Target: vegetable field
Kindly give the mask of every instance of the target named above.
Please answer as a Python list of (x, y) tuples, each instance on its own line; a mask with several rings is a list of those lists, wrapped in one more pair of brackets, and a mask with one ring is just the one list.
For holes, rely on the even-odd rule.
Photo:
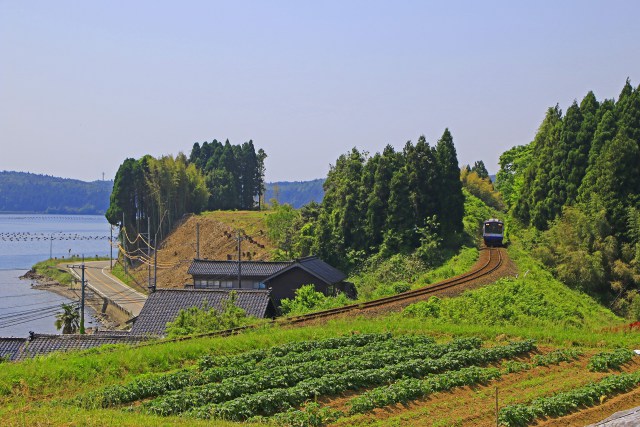
[[(437, 401), (442, 392), (459, 394), (475, 390), (492, 390), (510, 383), (524, 391), (546, 383), (538, 375), (556, 366), (560, 373), (570, 364), (592, 379), (583, 380), (573, 372), (569, 381), (560, 381), (563, 385), (537, 391), (531, 398), (523, 391), (505, 399), (498, 414), (501, 426), (526, 426), (542, 418), (559, 417), (594, 405), (640, 385), (640, 372), (615, 372), (631, 362), (632, 352), (622, 349), (601, 352), (588, 356), (573, 348), (540, 351), (532, 340), (521, 340), (489, 345), (477, 337), (455, 338), (441, 343), (426, 335), (393, 335), (389, 333), (358, 333), (351, 335), (283, 344), (226, 356), (201, 356), (195, 365), (170, 372), (140, 376), (124, 384), (105, 387), (73, 397), (66, 403), (88, 410), (115, 410), (143, 416), (175, 417), (185, 421), (208, 420), (216, 422), (254, 422), (272, 425), (305, 426), (336, 425), (375, 425), (380, 412), (392, 412), (432, 397)], [(491, 399), (489, 404), (495, 421), (495, 408)]]
[[(462, 386), (484, 383), (501, 376), (500, 369), (488, 365), (525, 355), (536, 348), (532, 340), (512, 342), (486, 348), (479, 338), (458, 338), (445, 343), (436, 343), (432, 338), (424, 336), (392, 336), (388, 334), (371, 333), (281, 345), (264, 350), (251, 351), (228, 357), (202, 357), (196, 366), (164, 374), (138, 378), (124, 385), (111, 386), (74, 398), (73, 403), (85, 408), (122, 408), (162, 416), (179, 415), (185, 417), (242, 421), (273, 421), (286, 424), (304, 424), (301, 420), (308, 419), (310, 410), (318, 411), (316, 425), (349, 415), (369, 412), (373, 409), (426, 396), (432, 393)], [(346, 391), (365, 391), (350, 399), (348, 411), (320, 410), (316, 407), (299, 410), (304, 404), (322, 397), (338, 395)]]

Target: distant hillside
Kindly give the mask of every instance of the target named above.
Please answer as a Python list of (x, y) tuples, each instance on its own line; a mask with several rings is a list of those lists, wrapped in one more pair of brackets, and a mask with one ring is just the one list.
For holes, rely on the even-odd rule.
[(299, 181), (291, 182), (285, 181), (281, 182), (267, 183), (266, 188), (265, 199), (268, 203), (273, 197), (281, 204), (287, 203), (291, 205), (295, 208), (299, 208), (313, 201), (321, 203), (324, 195), (323, 184), (326, 179), (316, 179), (309, 181)]
[(87, 182), (76, 180), (22, 172), (0, 171), (0, 212), (12, 212), (64, 214), (104, 214), (109, 206), (109, 200), (114, 181), (101, 181)]
[[(5, 171), (0, 171), (0, 212), (46, 213), (55, 214), (104, 214), (108, 208), (110, 196), (113, 186), (113, 181), (98, 181), (88, 182), (77, 180), (23, 172)], [(265, 201), (275, 198), (282, 204), (287, 203), (298, 208), (312, 201), (321, 202), (324, 194), (322, 186), (325, 179), (317, 179), (309, 181), (281, 182), (267, 183)]]

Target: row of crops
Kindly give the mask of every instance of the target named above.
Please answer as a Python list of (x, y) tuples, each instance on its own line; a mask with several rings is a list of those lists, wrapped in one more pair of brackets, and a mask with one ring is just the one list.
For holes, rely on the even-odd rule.
[[(403, 403), (456, 387), (485, 383), (507, 373), (573, 360), (580, 354), (576, 351), (560, 350), (544, 355), (535, 355), (527, 363), (514, 360), (536, 349), (532, 340), (512, 342), (487, 348), (479, 338), (459, 338), (442, 344), (426, 336), (392, 336), (388, 334), (359, 334), (343, 337), (287, 344), (226, 357), (202, 357), (195, 366), (164, 374), (140, 377), (127, 384), (106, 387), (74, 398), (73, 403), (88, 408), (121, 408), (164, 416), (178, 416), (208, 419), (271, 421), (292, 425), (317, 425), (345, 416), (369, 412), (375, 409), (398, 403)], [(334, 396), (350, 390), (363, 391), (355, 394), (341, 411), (306, 403), (324, 396)], [(515, 425), (521, 420), (526, 423), (539, 413), (519, 406), (502, 410), (501, 419), (504, 424)], [(625, 358), (617, 353), (611, 357), (611, 364), (619, 363)], [(497, 362), (502, 362), (503, 369), (495, 368)]]

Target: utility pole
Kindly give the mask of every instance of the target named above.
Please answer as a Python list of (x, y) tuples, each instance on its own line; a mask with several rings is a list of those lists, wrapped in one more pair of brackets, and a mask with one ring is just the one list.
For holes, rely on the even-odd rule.
[(157, 283), (157, 254), (158, 250), (157, 245), (157, 235), (154, 243), (156, 246), (154, 250), (154, 276), (153, 287), (150, 292), (155, 292)]
[(495, 387), (495, 408), (496, 422), (496, 426), (498, 427), (499, 425), (499, 410), (498, 391), (498, 387)]
[(242, 236), (242, 230), (238, 230), (237, 233), (237, 237), (238, 257), (238, 288), (241, 288), (241, 280), (242, 282), (241, 275), (241, 243), (244, 239)]
[(81, 267), (82, 271), (81, 282), (81, 303), (80, 326), (80, 334), (85, 334), (84, 321), (85, 296), (85, 270), (84, 255), (83, 253)]
[(196, 259), (199, 259), (200, 257), (200, 225), (198, 222), (196, 225)]
[(124, 250), (123, 259), (124, 272), (127, 274), (127, 261), (126, 236), (125, 215), (123, 211), (122, 218), (122, 228), (121, 232), (122, 236), (122, 245)]
[(150, 255), (151, 246), (150, 231), (150, 216), (146, 219), (148, 219), (147, 236), (147, 241), (148, 245), (147, 250), (147, 256), (148, 276), (148, 288), (150, 292), (151, 290), (151, 276)]
[(84, 253), (82, 256), (82, 263), (79, 265), (66, 265), (70, 269), (81, 268), (81, 291), (80, 312), (80, 334), (85, 334), (84, 320), (85, 296), (85, 270), (86, 268), (84, 258)]
[(52, 259), (52, 239), (53, 241), (52, 237), (53, 233), (50, 233), (50, 255), (49, 259)]
[[(162, 228), (161, 230), (163, 220), (165, 215), (168, 211), (165, 211), (160, 218), (160, 222), (156, 231), (154, 239), (154, 275), (153, 286), (150, 290), (151, 292), (155, 292), (157, 284), (157, 254), (159, 249), (158, 240), (158, 234), (159, 230), (162, 234)], [(162, 241), (162, 236), (161, 239)]]
[(109, 239), (110, 247), (110, 270), (114, 269), (113, 268), (113, 225), (110, 225), (110, 241)]

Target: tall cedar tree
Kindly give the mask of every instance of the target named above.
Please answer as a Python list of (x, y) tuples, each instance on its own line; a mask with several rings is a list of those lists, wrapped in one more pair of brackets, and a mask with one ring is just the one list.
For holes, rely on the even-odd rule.
[(424, 137), (420, 137), (416, 145), (408, 141), (402, 152), (397, 152), (390, 146), (371, 157), (354, 148), (350, 153), (340, 156), (330, 171), (324, 184), (325, 196), (318, 215), (316, 241), (314, 246), (321, 256), (335, 265), (349, 269), (363, 257), (381, 252), (384, 256), (399, 252), (411, 252), (420, 245), (419, 229), (427, 225), (427, 220), (435, 215), (441, 225), (438, 237), (450, 238), (462, 229), (463, 197), (455, 148), (448, 129), (435, 148), (429, 146)]
[(460, 179), (460, 170), (456, 151), (450, 131), (446, 128), (435, 148), (440, 175), (437, 181), (437, 189), (438, 203), (436, 207), (436, 214), (442, 228), (441, 237), (449, 237), (448, 241), (452, 241), (451, 236), (461, 232), (463, 227), (464, 205), (464, 197), (462, 191), (462, 185)]
[[(559, 107), (549, 109), (532, 143), (524, 149), (517, 147), (501, 155), (501, 169), (498, 175), (498, 186), (507, 197), (506, 201), (517, 200), (512, 210), (513, 215), (541, 230), (550, 229), (542, 234), (542, 244), (537, 248), (543, 262), (550, 266), (558, 276), (591, 290), (607, 290), (618, 310), (634, 319), (640, 319), (640, 311), (623, 307), (640, 307), (640, 189), (640, 87), (634, 89), (627, 80), (617, 100), (606, 100), (599, 104), (593, 93), (589, 92), (578, 106), (574, 102), (563, 119)], [(523, 171), (514, 165), (529, 163)], [(561, 236), (580, 236), (572, 240)]]
[(210, 196), (207, 206), (208, 210), (229, 209), (253, 210), (261, 207), (261, 199), (265, 189), (264, 178), (265, 173), (264, 162), (267, 156), (262, 148), (256, 153), (254, 145), (251, 140), (240, 145), (231, 145), (228, 140), (223, 144), (215, 139), (210, 143), (205, 141), (202, 145), (195, 143), (190, 154), (189, 161), (202, 171), (205, 177)]
[(479, 160), (474, 163), (473, 167), (469, 168), (471, 172), (476, 172), (479, 178), (484, 179), (489, 179), (489, 174), (487, 170), (483, 161)]
[(530, 222), (539, 229), (546, 229), (548, 222), (554, 218), (554, 201), (560, 197), (556, 195), (551, 196), (552, 180), (557, 169), (554, 170), (554, 153), (557, 148), (562, 124), (562, 112), (557, 104), (554, 108), (549, 108), (532, 144), (532, 156), (533, 160), (525, 170), (522, 192), (514, 210), (514, 214), (526, 223)]
[(370, 246), (378, 247), (382, 242), (389, 205), (389, 200), (391, 189), (391, 181), (395, 170), (399, 161), (399, 156), (391, 145), (387, 145), (380, 156), (376, 163), (373, 188), (369, 195), (367, 202), (367, 226)]

